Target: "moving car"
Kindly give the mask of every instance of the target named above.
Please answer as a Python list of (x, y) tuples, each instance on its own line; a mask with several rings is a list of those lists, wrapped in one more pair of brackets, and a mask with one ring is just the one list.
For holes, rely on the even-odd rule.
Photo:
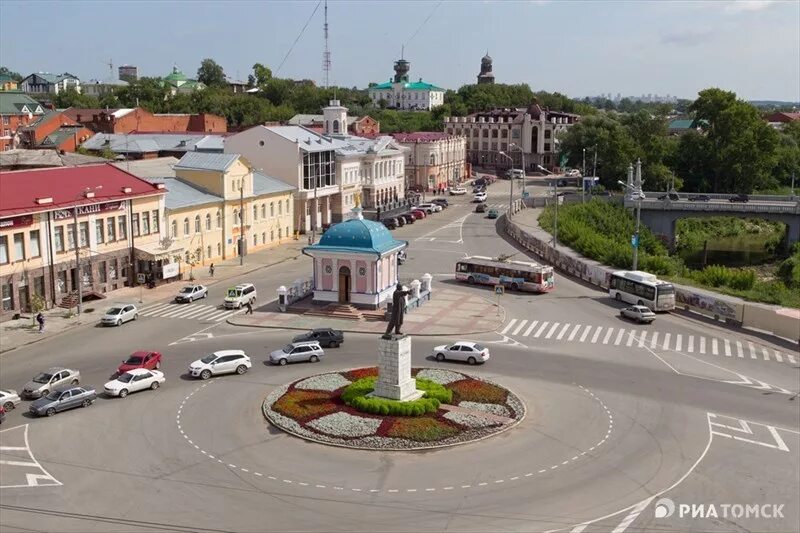
[(313, 363), (318, 361), (325, 355), (323, 350), (318, 341), (311, 341), (307, 342), (294, 342), (287, 345), (280, 349), (270, 353), (269, 359), (272, 364), (278, 364), (283, 366), (290, 362), (308, 361)]
[(465, 361), (470, 364), (485, 363), (490, 357), (489, 350), (484, 346), (474, 342), (468, 341), (459, 341), (450, 345), (446, 345), (438, 346), (433, 349), (433, 355), (437, 361), (443, 361), (447, 359)]
[(4, 408), (6, 412), (12, 410), (22, 401), (20, 397), (15, 390), (7, 389), (9, 390), (0, 390), (0, 407)]
[(122, 374), (114, 380), (107, 382), (104, 386), (105, 393), (111, 396), (116, 396), (122, 398), (126, 397), (129, 393), (149, 389), (155, 390), (166, 381), (163, 373), (157, 370), (151, 370), (139, 368), (128, 371)]
[(423, 210), (428, 214), (436, 213), (443, 210), (443, 207), (438, 205), (434, 203), (422, 203), (417, 206), (417, 208)]
[(637, 305), (621, 309), (620, 314), (622, 317), (631, 319), (641, 323), (652, 323), (656, 317), (655, 313), (645, 306)]
[(749, 196), (746, 194), (738, 194), (729, 198), (729, 202), (734, 203), (745, 203), (749, 202)]
[(486, 192), (480, 192), (474, 195), (474, 202), (484, 202), (487, 200), (487, 196)]
[(445, 198), (433, 198), (432, 203), (440, 205), (443, 209), (446, 209), (449, 205), (449, 201)]
[(483, 213), (487, 211), (487, 207), (485, 203), (480, 203), (476, 206), (475, 211), (477, 213)]
[(570, 169), (566, 174), (566, 176), (571, 177), (579, 177), (581, 176), (581, 172), (577, 169)]
[(318, 342), (322, 347), (337, 348), (344, 342), (343, 332), (340, 330), (335, 330), (331, 328), (317, 328), (303, 334), (295, 336), (291, 341), (294, 343), (313, 341)]
[(204, 380), (209, 378), (214, 375), (229, 373), (245, 374), (252, 365), (250, 358), (241, 350), (220, 350), (204, 357), (191, 363), (188, 370), (191, 377), (198, 377)]
[(254, 304), (258, 295), (255, 286), (251, 283), (242, 283), (230, 288), (226, 292), (226, 296), (224, 300), (224, 307), (228, 309), (240, 309), (248, 303)]
[(497, 210), (495, 209), (490, 209), (487, 215), (487, 218), (491, 219), (495, 219), (498, 218), (499, 214)]
[(29, 408), (29, 412), (36, 416), (52, 416), (58, 412), (64, 411), (76, 407), (87, 407), (95, 401), (97, 396), (95, 390), (91, 388), (76, 386), (69, 386), (65, 387), (61, 387), (50, 392), (44, 397), (32, 402)]
[(77, 370), (73, 370), (61, 367), (51, 367), (48, 370), (37, 375), (24, 386), (22, 393), (23, 397), (32, 398), (39, 398), (46, 395), (51, 391), (61, 386), (68, 385), (78, 385), (80, 382), (80, 374)]
[(141, 351), (136, 351), (129, 356), (117, 369), (117, 373), (120, 374), (139, 368), (152, 370), (161, 368), (161, 360), (162, 356), (159, 352)]
[(6, 411), (1, 405), (0, 407), (0, 424), (5, 420), (6, 412)]
[(202, 285), (189, 285), (181, 289), (175, 297), (175, 301), (179, 303), (185, 302), (190, 303), (197, 299), (208, 297), (208, 288)]
[(119, 326), (122, 324), (129, 321), (138, 319), (138, 310), (134, 304), (119, 304), (110, 308), (101, 318), (101, 325), (108, 325)]
[(689, 201), (700, 201), (707, 202), (711, 200), (710, 196), (705, 194), (701, 194), (699, 195), (691, 196), (689, 197)]
[(658, 197), (659, 200), (666, 200), (668, 199), (672, 201), (676, 201), (680, 200), (679, 194), (672, 192), (665, 194)]
[(464, 195), (468, 192), (465, 188), (461, 187), (457, 187), (455, 188), (451, 188), (449, 192), (450, 195)]

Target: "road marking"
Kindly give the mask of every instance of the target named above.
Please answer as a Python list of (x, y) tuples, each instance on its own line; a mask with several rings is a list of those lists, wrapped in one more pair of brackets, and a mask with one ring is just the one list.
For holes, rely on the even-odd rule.
[(625, 329), (621, 328), (620, 328), (614, 343), (615, 346), (619, 346), (620, 343), (625, 333)]
[(774, 354), (774, 356), (778, 362), (782, 363), (783, 361), (780, 352), (776, 351), (778, 350), (773, 350)]
[(573, 341), (576, 335), (580, 329), (582, 325), (576, 324), (573, 329), (568, 338), (568, 341)]
[(505, 327), (500, 333), (501, 335), (505, 335), (515, 324), (517, 321), (517, 319), (512, 319)]
[(650, 503), (654, 498), (653, 496), (638, 503), (629, 513), (623, 520), (611, 533), (623, 533), (630, 525), (641, 513)]
[(562, 339), (568, 330), (571, 325), (570, 323), (566, 323), (561, 330), (556, 338), (556, 340), (562, 340)]
[(737, 353), (737, 357), (742, 358), (744, 357), (743, 348), (741, 341), (736, 340)]
[(712, 338), (712, 345), (711, 349), (712, 351), (712, 355), (719, 355), (718, 348), (718, 341), (716, 338)]
[(769, 353), (767, 349), (763, 347), (762, 348), (762, 352), (764, 360), (767, 361), (769, 360)]
[(539, 323), (538, 319), (531, 322), (531, 323), (524, 333), (523, 336), (527, 337), (537, 325)]
[(592, 326), (586, 326), (579, 340), (579, 342), (583, 343), (592, 329)]
[(676, 337), (676, 351), (681, 353), (682, 349), (682, 338), (683, 340), (682, 334), (677, 334)]
[(550, 329), (545, 337), (545, 339), (550, 339), (560, 324), (559, 322), (555, 322)]
[(666, 333), (665, 336), (662, 347), (663, 350), (668, 350), (669, 348), (671, 337), (671, 333)]
[(701, 354), (705, 354), (706, 352), (705, 347), (706, 349), (706, 338), (703, 336), (699, 338), (700, 342), (700, 345), (699, 350)]
[(650, 348), (654, 350), (657, 346), (658, 339), (659, 335), (659, 332), (654, 332), (652, 337), (651, 339)]
[(645, 347), (645, 342), (647, 334), (647, 331), (642, 331), (641, 334), (640, 339), (639, 337), (638, 347), (643, 348)]
[(611, 327), (609, 327), (604, 338), (602, 342), (602, 344), (607, 345), (612, 334), (615, 328)]
[(38, 463), (26, 461), (16, 461), (4, 460), (0, 460), (0, 465), (19, 466), (34, 466), (34, 467), (38, 466)]
[(725, 356), (730, 357), (732, 356), (730, 342), (727, 338), (723, 340), (724, 344)]
[[(5, 485), (0, 484), (0, 489), (19, 488), (46, 486), (62, 486), (63, 484), (51, 475), (36, 459), (30, 446), (28, 433), (29, 425), (26, 424), (2, 430), (0, 430), (0, 433), (7, 433), (16, 432), (22, 430), (23, 442), (24, 446), (4, 446), (0, 447), (0, 451), (26, 451), (30, 461), (21, 461), (1, 460), (0, 464), (5, 464), (11, 466), (20, 466), (36, 469), (36, 472), (29, 472), (25, 473), (25, 483)], [(0, 483), (7, 482), (9, 476), (0, 476)]]
[[(708, 421), (712, 434), (740, 441), (786, 452), (790, 452), (790, 450), (774, 426), (721, 415), (717, 415), (713, 413), (708, 413)], [(738, 433), (755, 437), (751, 424), (765, 428), (773, 439), (773, 443), (766, 442), (738, 435), (734, 433)], [(726, 418), (738, 423), (738, 427), (725, 424), (720, 422), (712, 421), (712, 417), (715, 421), (721, 418)], [(721, 428), (733, 433), (728, 433), (713, 429), (713, 427)]]
[(694, 351), (694, 335), (689, 335), (688, 340), (687, 352), (689, 353), (693, 353)]
[(787, 354), (787, 357), (790, 363), (793, 364), (797, 364), (797, 362), (792, 354)]
[(596, 343), (603, 328), (602, 326), (598, 326), (595, 332), (591, 341), (592, 344)]
[(628, 334), (628, 339), (626, 345), (627, 347), (631, 347), (633, 344), (634, 340), (636, 340), (636, 335), (635, 337), (636, 332), (634, 330), (630, 330), (632, 331)]
[(527, 323), (527, 320), (522, 320), (513, 332), (512, 335), (517, 335)]
[(753, 343), (752, 342), (748, 342), (748, 343), (750, 354), (751, 359), (757, 359), (757, 357), (755, 347)]
[(549, 323), (548, 321), (544, 321), (541, 326), (537, 331), (534, 336), (534, 338), (539, 338), (542, 333)]

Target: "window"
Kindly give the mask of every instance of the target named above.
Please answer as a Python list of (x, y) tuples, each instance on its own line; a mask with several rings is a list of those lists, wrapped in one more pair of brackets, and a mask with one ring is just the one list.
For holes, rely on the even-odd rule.
[(205, 221), (205, 227), (206, 231), (212, 230), (211, 229), (212, 224), (211, 220), (211, 216), (210, 214), (206, 214)]
[(40, 236), (40, 230), (32, 230), (29, 235), (30, 245), (30, 253), (31, 257), (41, 257)]
[(258, 242), (258, 235), (254, 233), (253, 236), (253, 245), (256, 246), (257, 246)]
[(188, 217), (184, 219), (184, 226), (183, 230), (184, 236), (187, 236), (189, 233), (190, 228), (189, 224), (189, 220)]
[(132, 215), (132, 234), (135, 238), (136, 237), (140, 235), (140, 214), (136, 213)]
[(98, 267), (99, 281), (102, 283), (106, 283), (107, 281), (106, 263), (107, 262), (103, 261), (98, 263)]
[(178, 229), (177, 228), (177, 221), (173, 220), (171, 223), (171, 234), (172, 238), (177, 238)]
[(208, 258), (212, 257), (212, 248), (209, 244), (209, 246), (207, 246), (207, 256)]
[(512, 129), (511, 136), (512, 139), (519, 139), (520, 137), (520, 130), (518, 129)]
[(278, 239), (281, 239), (282, 237), (282, 231), (279, 227), (278, 232)]
[[(54, 234), (54, 242), (55, 248), (58, 253), (64, 252), (64, 230), (63, 226), (55, 227)], [(113, 225), (113, 217), (112, 220), (112, 227)]]
[(266, 205), (267, 204), (263, 203), (261, 205), (261, 219), (266, 218)]
[(217, 256), (221, 256), (221, 245), (219, 242), (217, 245)]
[(159, 231), (159, 214), (158, 210), (154, 210), (153, 212), (152, 210), (152, 222), (151, 229), (153, 233), (158, 233)]
[(275, 215), (274, 202), (270, 202), (270, 217), (274, 217)]
[[(2, 309), (6, 311), (12, 310), (14, 307), (13, 296), (13, 287), (10, 278), (8, 282), (2, 285)], [(5, 240), (5, 236), (1, 238)]]
[[(0, 236), (0, 264), (5, 264), (9, 263), (8, 248), (8, 240), (7, 236), (3, 235), (4, 236)], [(5, 303), (5, 285), (3, 286), (4, 292), (4, 305)]]
[(234, 224), (238, 224), (239, 222), (239, 213), (237, 209), (234, 209), (233, 212), (233, 222)]
[(282, 202), (279, 201), (278, 204), (278, 215), (281, 216), (282, 214), (283, 209), (282, 208)]
[(262, 244), (266, 244), (266, 232), (262, 232), (261, 236), (262, 240)]
[(290, 234), (289, 229), (288, 225), (287, 227), (286, 225), (285, 232), (285, 233), (287, 237), (288, 238)]
[(195, 216), (194, 223), (194, 232), (196, 233), (200, 233), (201, 231), (201, 219), (199, 214)]
[(501, 138), (507, 138), (508, 136), (508, 131), (507, 129), (503, 129), (502, 131), (501, 129)]
[(186, 251), (185, 254), (184, 258), (186, 263), (190, 263), (190, 255), (189, 251)]
[(119, 216), (118, 219), (118, 236), (119, 240), (127, 240), (127, 224), (125, 216)]
[(289, 199), (287, 199), (285, 203), (286, 203), (286, 213), (287, 215), (290, 214), (290, 206)]
[(253, 215), (252, 214), (253, 221), (256, 221), (258, 218), (258, 209), (257, 205), (254, 204), (252, 207), (252, 211)]
[(274, 241), (274, 230), (271, 230), (270, 233), (270, 242)]
[(95, 222), (96, 242), (101, 245), (105, 240), (104, 237), (104, 221), (101, 219), (97, 219)]
[(26, 258), (25, 254), (24, 239), (24, 233), (16, 233), (13, 238), (14, 242), (14, 261), (24, 260)]
[(87, 247), (89, 244), (89, 222), (81, 222), (79, 226), (79, 230), (80, 246), (83, 247)]
[(221, 228), (221, 212), (219, 209), (216, 214), (216, 227), (217, 229)]
[(149, 235), (150, 233), (149, 214), (145, 212), (141, 214), (141, 231), (143, 235)]
[(106, 218), (107, 242), (111, 242), (116, 240), (115, 233), (115, 219), (116, 218), (112, 217), (107, 219)]

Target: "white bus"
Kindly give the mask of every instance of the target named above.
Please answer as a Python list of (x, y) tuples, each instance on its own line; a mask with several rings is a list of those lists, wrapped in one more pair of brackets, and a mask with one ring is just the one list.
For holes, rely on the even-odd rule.
[(616, 300), (638, 305), (644, 305), (654, 311), (669, 311), (675, 309), (675, 289), (671, 283), (658, 279), (655, 275), (641, 271), (615, 271), (611, 276), (609, 286), (609, 295)]
[(552, 266), (544, 266), (534, 262), (512, 261), (501, 261), (490, 257), (472, 256), (457, 261), (455, 276), (457, 280), (473, 284), (502, 285), (508, 289), (535, 292), (548, 292), (554, 288), (554, 272)]

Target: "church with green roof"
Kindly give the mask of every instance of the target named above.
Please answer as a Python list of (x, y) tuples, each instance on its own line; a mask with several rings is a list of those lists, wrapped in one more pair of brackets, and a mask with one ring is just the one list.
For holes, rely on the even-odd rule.
[(175, 65), (171, 73), (164, 77), (163, 80), (166, 87), (170, 90), (170, 94), (173, 96), (180, 93), (189, 93), (206, 88), (205, 84), (197, 80), (190, 79)]
[(401, 110), (430, 110), (444, 103), (444, 89), (426, 81), (421, 78), (414, 82), (409, 80), (410, 62), (404, 59), (400, 59), (394, 63), (395, 76), (386, 82), (379, 84), (372, 84), (367, 90), (374, 105)]

